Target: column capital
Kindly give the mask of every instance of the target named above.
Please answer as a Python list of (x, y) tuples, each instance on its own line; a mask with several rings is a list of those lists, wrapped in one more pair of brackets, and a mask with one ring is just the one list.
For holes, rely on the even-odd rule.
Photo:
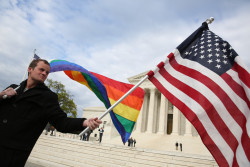
[(148, 89), (152, 92), (156, 92), (157, 89), (155, 87), (151, 87)]

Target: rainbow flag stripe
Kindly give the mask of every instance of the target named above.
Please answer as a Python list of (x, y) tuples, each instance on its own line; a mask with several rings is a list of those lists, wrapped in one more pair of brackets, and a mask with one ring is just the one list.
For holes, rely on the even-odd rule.
[[(76, 64), (63, 60), (52, 60), (50, 63), (50, 68), (51, 66), (50, 73), (60, 71), (65, 71), (65, 72), (70, 78), (87, 86), (91, 91), (95, 93), (98, 98), (105, 104), (105, 107), (109, 107), (110, 105), (109, 99), (108, 98), (106, 89), (100, 81), (86, 69)], [(74, 69), (73, 75), (68, 75), (70, 71), (73, 71)]]
[[(137, 88), (128, 96), (120, 103), (110, 112), (111, 118), (115, 126), (120, 134), (124, 134), (124, 139), (122, 138), (123, 142), (125, 143), (130, 136), (133, 130), (136, 121), (140, 112), (141, 107), (143, 103), (144, 94), (144, 90), (140, 88)], [(118, 100), (134, 86), (135, 85), (123, 83), (92, 72), (91, 73), (99, 79), (104, 85), (107, 91), (108, 97), (111, 104), (112, 105)]]
[[(104, 104), (107, 109), (112, 105), (135, 85), (124, 83), (114, 80), (93, 72), (91, 72), (76, 64), (63, 60), (54, 60), (50, 62), (51, 68), (51, 72), (64, 71), (67, 76), (72, 79), (88, 87)], [(144, 95), (144, 90), (138, 87), (111, 111), (110, 114), (113, 123), (121, 136), (123, 143), (125, 144), (132, 132), (136, 121), (138, 117), (143, 101)]]

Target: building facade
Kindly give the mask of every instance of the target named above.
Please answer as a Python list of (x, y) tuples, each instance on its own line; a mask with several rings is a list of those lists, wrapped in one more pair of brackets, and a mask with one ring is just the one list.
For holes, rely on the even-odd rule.
[[(160, 93), (156, 87), (148, 80), (147, 80), (142, 83), (140, 87), (144, 89), (145, 93), (143, 105), (140, 114), (139, 114), (135, 128), (136, 131), (142, 133), (154, 133), (171, 135), (194, 136), (199, 136), (196, 130), (180, 111), (167, 100), (164, 95)], [(135, 84), (141, 80), (146, 74), (146, 72), (129, 78), (128, 79), (131, 84)]]
[[(149, 80), (146, 80), (139, 86), (145, 90), (144, 102), (139, 115), (132, 134), (131, 137), (136, 138), (138, 147), (160, 150), (171, 151), (177, 151), (175, 145), (177, 142), (183, 146), (182, 152), (190, 154), (195, 154), (199, 155), (212, 156), (202, 142), (200, 137), (196, 130), (180, 111), (167, 100)], [(106, 115), (103, 119), (103, 125), (100, 126), (104, 128), (104, 135), (103, 142), (107, 142), (113, 144), (123, 144), (119, 135), (111, 120), (110, 116)], [(104, 107), (89, 107), (84, 109), (83, 113), (83, 117), (94, 117), (102, 115), (106, 110)], [(146, 72), (133, 76), (127, 79), (132, 84), (136, 84), (148, 73)], [(91, 135), (93, 140), (98, 140), (98, 128)]]

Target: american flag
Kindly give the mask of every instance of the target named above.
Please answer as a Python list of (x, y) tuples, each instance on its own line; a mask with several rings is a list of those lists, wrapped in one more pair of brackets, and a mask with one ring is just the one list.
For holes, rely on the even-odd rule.
[(34, 52), (33, 60), (36, 60), (41, 58), (36, 54)]
[(148, 73), (149, 79), (168, 99), (172, 104), (178, 108), (193, 125), (197, 130), (203, 142), (215, 159), (219, 166), (250, 166), (250, 112), (249, 108), (250, 104), (249, 100), (250, 96), (250, 76), (248, 71), (239, 58), (238, 54), (234, 50), (230, 44), (209, 30), (207, 23), (205, 22), (193, 33), (171, 53), (167, 57), (165, 61), (158, 64), (157, 69)]

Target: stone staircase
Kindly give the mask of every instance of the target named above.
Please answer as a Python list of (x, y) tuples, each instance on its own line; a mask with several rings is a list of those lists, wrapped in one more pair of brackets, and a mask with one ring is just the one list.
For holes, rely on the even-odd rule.
[(104, 143), (99, 144), (98, 142), (94, 141), (89, 142), (66, 138), (51, 136), (47, 136), (42, 134), (36, 144), (28, 160), (29, 162), (40, 165), (48, 167), (155, 167), (213, 167), (218, 166), (212, 157), (208, 156), (196, 155), (188, 154), (180, 152), (172, 152), (138, 148), (136, 147), (120, 146)]

